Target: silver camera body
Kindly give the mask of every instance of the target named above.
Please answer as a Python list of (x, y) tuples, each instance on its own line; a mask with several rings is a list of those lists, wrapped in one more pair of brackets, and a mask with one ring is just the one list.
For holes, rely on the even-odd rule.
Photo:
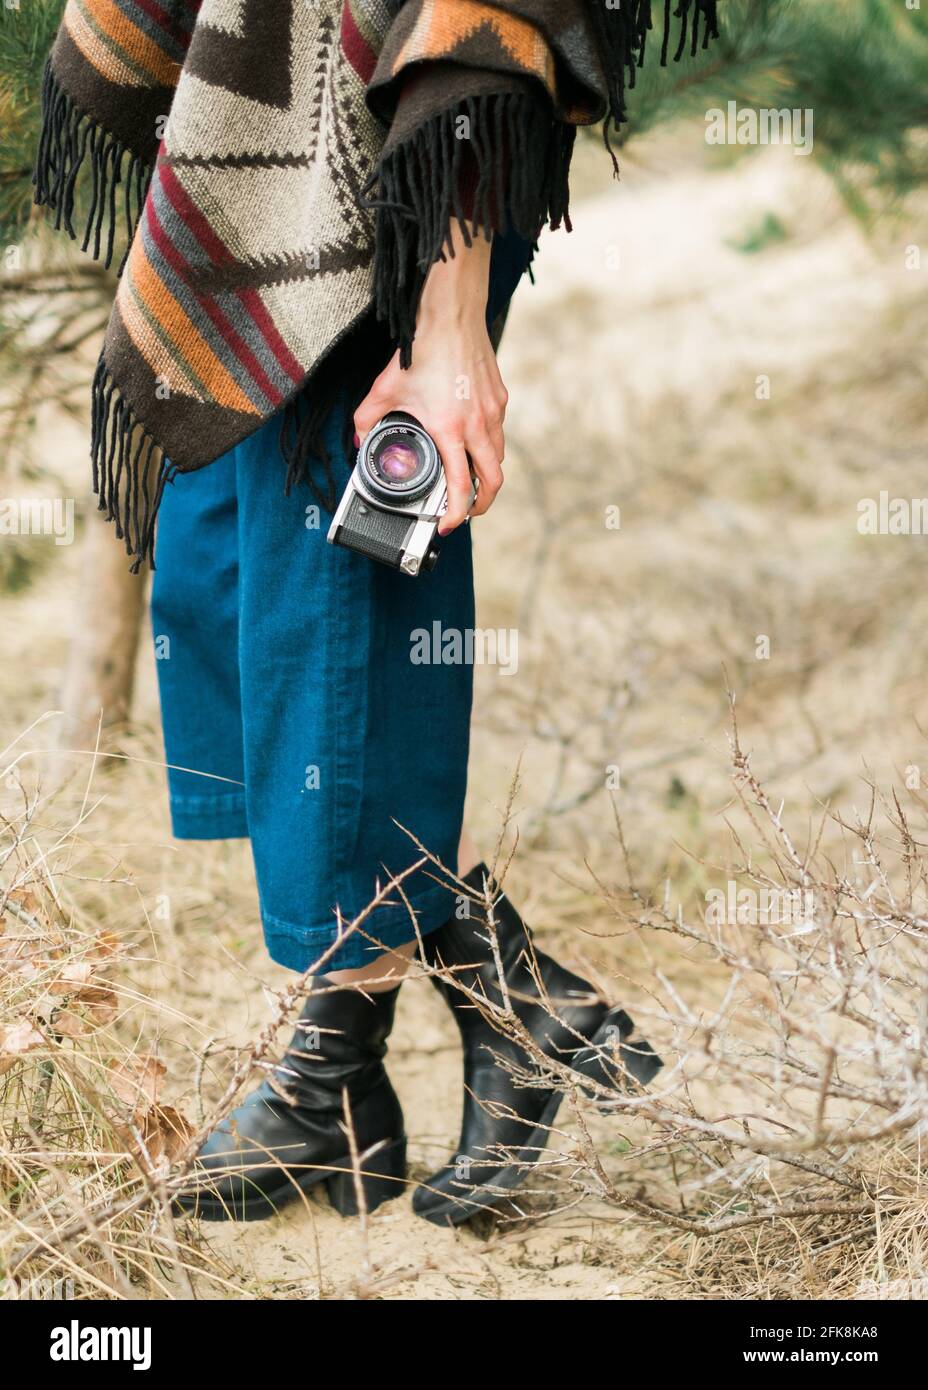
[(349, 548), (413, 576), (435, 567), (439, 552), (436, 542), (437, 527), (447, 508), (447, 490), (441, 457), (431, 435), (409, 414), (394, 412), (381, 419), (368, 434), (358, 452), (355, 467), (336, 510), (327, 535), (328, 542)]

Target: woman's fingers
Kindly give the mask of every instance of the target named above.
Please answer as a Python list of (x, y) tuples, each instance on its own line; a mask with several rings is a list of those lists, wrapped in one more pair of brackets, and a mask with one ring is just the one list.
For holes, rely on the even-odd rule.
[(488, 423), (487, 431), (498, 463), (501, 467), (505, 459), (505, 444), (503, 424), (502, 418)]
[(368, 394), (355, 411), (354, 418), (355, 431), (362, 440), (384, 415), (397, 408), (392, 402), (396, 393), (392, 386), (390, 374), (390, 366), (375, 379)]
[(475, 516), (484, 514), (492, 504), (503, 482), (501, 463), (503, 452), (502, 430), (498, 430), (498, 440), (493, 437), (497, 432), (484, 430), (471, 435), (468, 440), (468, 448), (472, 461), (474, 472), (479, 482), (476, 499), (471, 514)]
[[(427, 406), (423, 384), (418, 383), (410, 395), (410, 382), (393, 361), (380, 375), (354, 414), (355, 431), (362, 440), (384, 416), (400, 409), (414, 415), (431, 434), (442, 458), (448, 491), (448, 508), (439, 530), (444, 535), (456, 528), (469, 515), (483, 515), (492, 504), (503, 482), (502, 465), (505, 449), (503, 423), (508, 395), (501, 381), (483, 383), (483, 389), (462, 407), (445, 412), (440, 425), (430, 425), (429, 418), (437, 413), (430, 398)], [(479, 484), (475, 501), (471, 507), (472, 485), (471, 467)]]
[(439, 535), (446, 535), (465, 520), (471, 508), (472, 483), (466, 448), (462, 440), (449, 435), (433, 434), (444, 466), (448, 495), (448, 504), (446, 513), (438, 528)]
[(361, 403), (355, 412), (354, 423), (356, 433), (362, 441), (365, 437), (386, 411), (381, 409), (379, 399), (372, 391)]

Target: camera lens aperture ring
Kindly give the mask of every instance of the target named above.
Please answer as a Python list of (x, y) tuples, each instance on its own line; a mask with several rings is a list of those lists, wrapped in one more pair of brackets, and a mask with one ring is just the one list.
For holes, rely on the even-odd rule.
[(359, 461), (364, 482), (374, 495), (390, 503), (399, 505), (420, 498), (433, 488), (439, 475), (441, 464), (437, 449), (431, 437), (412, 417), (395, 415), (387, 417), (370, 432), (359, 452)]

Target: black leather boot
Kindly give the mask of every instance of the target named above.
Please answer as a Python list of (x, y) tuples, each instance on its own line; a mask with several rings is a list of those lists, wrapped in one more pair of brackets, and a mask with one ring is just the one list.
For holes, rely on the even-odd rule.
[[(519, 1085), (508, 1069), (496, 1062), (493, 1053), (537, 1074), (537, 1069), (523, 1048), (497, 1031), (459, 989), (433, 976), (433, 981), (453, 1011), (462, 1038), (464, 1054), (464, 1110), (459, 1147), (446, 1166), (415, 1190), (412, 1204), (417, 1214), (434, 1223), (457, 1225), (469, 1219), (477, 1210), (499, 1204), (526, 1177), (528, 1168), (539, 1159), (563, 1096), (562, 1089)], [(628, 1041), (634, 1025), (625, 1013), (598, 1000), (593, 987), (535, 947), (534, 959), (556, 1020), (544, 1006), (530, 968), (532, 936), (507, 898), (501, 895), (494, 907), (498, 944), (513, 1009), (545, 1054), (616, 1090), (627, 1088), (629, 1076), (645, 1085), (663, 1064), (646, 1041)], [(483, 911), (472, 903), (470, 919), (452, 920), (423, 940), (428, 965), (454, 967), (454, 977), (496, 1006), (503, 1002)], [(463, 879), (482, 898), (486, 867), (480, 864)], [(618, 1056), (617, 1063), (603, 1060), (600, 1048)]]
[(309, 995), (288, 1052), (275, 1069), (275, 1081), (295, 1102), (289, 1105), (266, 1080), (212, 1133), (199, 1153), (191, 1178), (191, 1190), (177, 1197), (177, 1207), (205, 1220), (266, 1218), (311, 1187), (325, 1182), (331, 1204), (344, 1216), (357, 1213), (356, 1184), (344, 1122), (343, 1087), (347, 1089), (367, 1210), (404, 1191), (406, 1141), (401, 1107), (382, 1063), (394, 1019), (398, 989), (365, 996), (355, 990), (329, 990)]

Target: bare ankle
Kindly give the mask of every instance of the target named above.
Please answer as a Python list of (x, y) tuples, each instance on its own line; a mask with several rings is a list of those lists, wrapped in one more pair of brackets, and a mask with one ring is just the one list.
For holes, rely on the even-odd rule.
[(458, 862), (457, 871), (459, 877), (463, 877), (481, 862), (481, 856), (475, 843), (465, 828), (461, 834), (458, 852)]
[(329, 972), (324, 977), (327, 986), (355, 987), (371, 994), (386, 992), (397, 988), (407, 975), (416, 943), (411, 941), (382, 955), (367, 965), (359, 968)]

